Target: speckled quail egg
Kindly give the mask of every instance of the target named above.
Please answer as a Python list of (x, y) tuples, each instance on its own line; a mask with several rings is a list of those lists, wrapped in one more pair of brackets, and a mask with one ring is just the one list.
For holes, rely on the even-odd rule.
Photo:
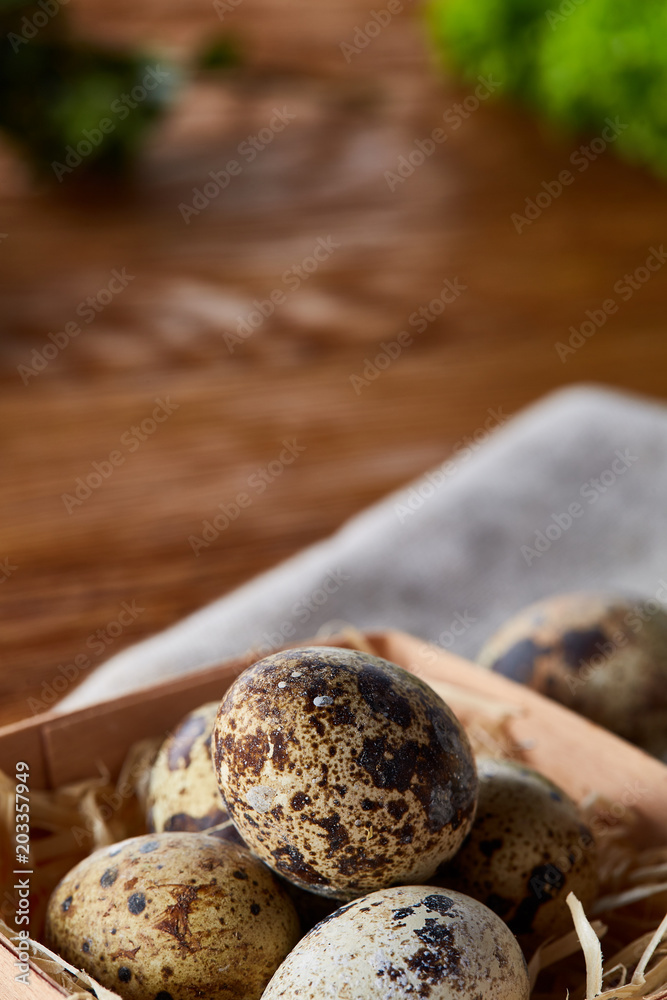
[(348, 899), (385, 886), (427, 881), (441, 861), (455, 854), (471, 825), (476, 804), (477, 776), (469, 742), (458, 720), (431, 688), (393, 663), (362, 652), (326, 647), (308, 647), (277, 653), (258, 661), (237, 679), (222, 702), (214, 731), (214, 762), (227, 808), (247, 845), (270, 866), (300, 887), (334, 898)]
[(530, 990), (525, 962), (518, 943), (505, 924), (484, 905), (462, 894), (426, 886), (402, 886), (375, 892), (342, 908), (311, 931), (286, 958), (265, 990), (262, 1000), (285, 998), (304, 1000), (402, 1000), (413, 997), (428, 1000), (527, 1000)]
[[(304, 934), (322, 919), (332, 913), (339, 906), (338, 902), (300, 888), (281, 876), (277, 876), (279, 882), (285, 889), (294, 906), (299, 919), (302, 934)], [(236, 830), (230, 818), (226, 823), (207, 832), (208, 835), (219, 839), (243, 844), (242, 839)]]
[(518, 763), (480, 759), (478, 811), (472, 830), (455, 858), (438, 869), (433, 884), (456, 889), (478, 899), (500, 916), (521, 940), (530, 946), (538, 938), (563, 934), (574, 928), (565, 900), (571, 890), (587, 909), (596, 897), (598, 884), (595, 843), (590, 831), (582, 822), (576, 805), (561, 789), (536, 771)]
[(47, 945), (127, 1000), (257, 1000), (281, 961), (299, 938), (298, 922), (294, 908), (274, 876), (244, 848), (200, 834), (166, 833), (134, 837), (94, 852), (68, 873), (52, 894), (47, 911)]
[(529, 606), (507, 622), (484, 646), (477, 659), (481, 664), (539, 691), (649, 751), (667, 760), (667, 612), (657, 600), (635, 600), (614, 594), (572, 593), (552, 597)]
[(211, 757), (211, 743), (213, 727), (219, 706), (219, 701), (206, 704), (191, 712), (174, 728), (161, 747), (150, 773), (147, 802), (147, 824), (149, 830), (159, 832), (202, 831), (224, 823), (234, 839), (235, 833), (219, 790)]

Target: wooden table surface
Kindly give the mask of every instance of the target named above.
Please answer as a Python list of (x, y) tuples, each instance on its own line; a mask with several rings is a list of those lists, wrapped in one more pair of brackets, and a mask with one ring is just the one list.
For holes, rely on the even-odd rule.
[[(456, 108), (476, 87), (438, 74), (414, 4), (347, 61), (341, 49), (370, 18), (363, 0), (241, 0), (220, 19), (210, 2), (144, 4), (71, 0), (81, 31), (111, 40), (150, 42), (176, 58), (222, 29), (234, 30), (244, 44), (248, 62), (228, 80), (191, 79), (147, 148), (132, 195), (100, 195), (80, 200), (33, 186), (9, 148), (0, 153), (0, 349), (2, 464), (0, 539), (0, 721), (13, 720), (52, 703), (75, 656), (86, 656), (90, 669), (128, 644), (154, 632), (330, 532), (358, 510), (445, 457), (462, 437), (483, 425), (490, 408), (509, 414), (557, 386), (590, 380), (665, 398), (667, 343), (663, 330), (667, 267), (627, 292), (624, 276), (640, 268), (667, 233), (667, 186), (604, 152), (581, 173), (569, 160), (583, 140), (550, 133), (508, 102), (483, 100), (462, 118)], [(578, 350), (561, 359), (554, 346), (611, 297), (619, 308)], [(180, 206), (235, 157), (243, 169), (186, 224)], [(196, 556), (189, 538), (242, 492), (252, 501)], [(575, 178), (519, 233), (510, 219), (567, 167)], [(75, 321), (82, 329), (35, 375), (25, 373), (49, 339)], [(77, 310), (89, 295), (99, 307), (114, 269), (132, 278), (88, 323)], [(365, 367), (406, 329), (413, 337), (376, 377), (362, 380)], [(253, 160), (238, 148), (249, 135), (266, 135), (277, 108), (284, 122)], [(403, 161), (438, 127), (447, 137), (410, 172)], [(251, 313), (274, 293), (279, 302), (265, 319)], [(247, 337), (238, 337), (239, 319), (261, 320)], [(445, 281), (459, 289), (438, 315)], [(96, 471), (102, 469), (87, 497), (76, 485)], [(284, 441), (293, 442), (294, 462), (280, 465)], [(439, 299), (423, 324), (412, 315)]]

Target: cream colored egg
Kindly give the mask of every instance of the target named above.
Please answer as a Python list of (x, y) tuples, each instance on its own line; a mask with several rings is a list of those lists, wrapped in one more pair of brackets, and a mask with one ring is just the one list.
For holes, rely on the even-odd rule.
[(528, 1000), (530, 990), (525, 960), (514, 936), (495, 914), (478, 902), (458, 893), (427, 886), (405, 886), (378, 891), (341, 908), (302, 939), (276, 972), (261, 1000), (383, 1000), (500, 1000)]
[(477, 816), (471, 832), (454, 859), (439, 868), (434, 882), (444, 887), (456, 889), (478, 899), (504, 919), (512, 931), (529, 947), (542, 937), (563, 935), (574, 928), (565, 899), (572, 890), (587, 909), (597, 896), (597, 854), (592, 834), (582, 821), (575, 803), (558, 787), (533, 769), (507, 761), (484, 760), (479, 763), (479, 792)]
[(150, 775), (147, 802), (147, 822), (149, 830), (157, 832), (198, 832), (230, 821), (219, 790), (211, 757), (212, 732), (219, 705), (217, 701), (204, 705), (186, 715), (162, 744)]
[(49, 902), (46, 927), (48, 945), (74, 966), (82, 969), (127, 1000), (192, 1000), (198, 996), (210, 1000), (258, 1000), (269, 979), (299, 937), (298, 919), (289, 898), (272, 874), (245, 849), (201, 834), (163, 833), (133, 838), (95, 852), (70, 871), (56, 888)]
[(425, 882), (440, 862), (454, 855), (472, 824), (476, 801), (477, 777), (469, 742), (458, 720), (431, 688), (398, 666), (365, 653), (328, 647), (311, 647), (274, 654), (256, 663), (239, 677), (222, 701), (214, 733), (214, 761), (226, 805), (246, 844), (271, 867), (301, 887), (333, 898), (348, 899), (393, 884)]

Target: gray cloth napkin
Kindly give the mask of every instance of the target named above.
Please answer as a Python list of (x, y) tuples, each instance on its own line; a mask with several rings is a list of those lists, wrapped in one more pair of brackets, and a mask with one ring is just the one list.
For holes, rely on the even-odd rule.
[(499, 427), (501, 414), (490, 415), (473, 446), (465, 446), (426, 476), (354, 517), (331, 537), (312, 546), (167, 630), (112, 657), (58, 704), (56, 711), (68, 711), (207, 666), (255, 647), (262, 654), (275, 646), (304, 641), (332, 622), (349, 623), (364, 629), (403, 629), (473, 659), (486, 638), (513, 612), (550, 593), (587, 588), (617, 589), (659, 598), (667, 596), (667, 412), (659, 404), (594, 387), (576, 386), (550, 395)]

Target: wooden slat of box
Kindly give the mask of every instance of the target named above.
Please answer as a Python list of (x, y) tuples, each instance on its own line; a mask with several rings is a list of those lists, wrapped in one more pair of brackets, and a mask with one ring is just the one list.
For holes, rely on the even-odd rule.
[(32, 788), (53, 788), (99, 774), (100, 767), (105, 767), (116, 777), (131, 744), (144, 737), (157, 737), (176, 724), (191, 707), (220, 697), (232, 680), (245, 666), (245, 662), (236, 662), (170, 682), (162, 687), (140, 690), (119, 698), (65, 715), (50, 712), (0, 730), (0, 768), (11, 775), (17, 760), (26, 760), (30, 765), (30, 784)]
[[(117, 777), (130, 747), (140, 739), (165, 735), (187, 712), (208, 701), (220, 699), (235, 677), (256, 659), (251, 654), (221, 664), (64, 715), (48, 712), (0, 729), (0, 769), (11, 775), (17, 761), (24, 760), (30, 764), (30, 788), (54, 788), (98, 775), (101, 769), (107, 769), (113, 779)], [(344, 639), (332, 639), (330, 643), (320, 641), (318, 645), (347, 645)]]
[(3, 946), (0, 950), (0, 1000), (48, 1000), (53, 1000), (67, 996), (67, 992), (34, 966), (30, 965), (29, 983), (17, 982), (15, 978), (20, 970), (14, 963), (17, 959), (17, 953), (5, 938), (0, 938), (0, 942)]

